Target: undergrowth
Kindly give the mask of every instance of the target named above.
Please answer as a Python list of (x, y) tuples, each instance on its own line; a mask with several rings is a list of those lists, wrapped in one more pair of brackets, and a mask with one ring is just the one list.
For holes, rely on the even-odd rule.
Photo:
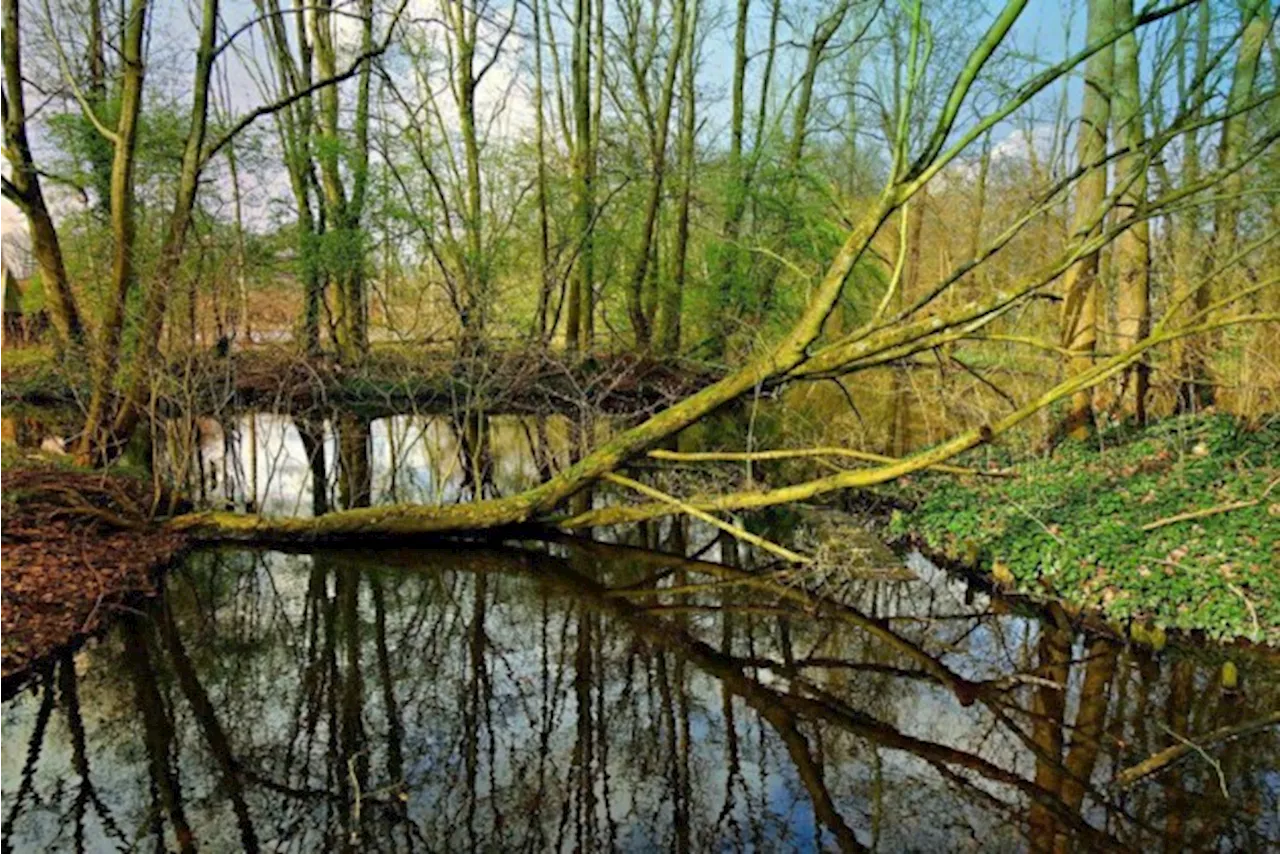
[[(916, 503), (911, 511), (895, 512), (891, 528), (896, 537), (910, 537), (934, 553), (991, 572), (1000, 584), (1034, 596), (1054, 596), (1078, 607), (1095, 609), (1115, 622), (1140, 624), (1143, 628), (1198, 630), (1215, 639), (1243, 638), (1280, 645), (1280, 418), (1252, 427), (1224, 415), (1166, 419), (1138, 432), (1117, 428), (1085, 442), (1071, 442), (1058, 447), (1050, 458), (1018, 461), (1016, 479), (965, 478), (931, 475), (897, 487)], [(1212, 509), (1224, 511), (1199, 518), (1171, 522), (1176, 515)]]

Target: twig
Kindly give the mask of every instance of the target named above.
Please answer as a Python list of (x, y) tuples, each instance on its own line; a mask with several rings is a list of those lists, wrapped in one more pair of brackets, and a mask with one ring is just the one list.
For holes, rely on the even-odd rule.
[(811, 559), (749, 532), (740, 527), (724, 521), (679, 499), (632, 479), (613, 473), (604, 473), (603, 478), (613, 483), (630, 488), (648, 497), (676, 507), (686, 514), (712, 525), (741, 540), (765, 550), (791, 563), (804, 564), (812, 563)]
[(1280, 724), (1280, 709), (1257, 719), (1236, 725), (1224, 727), (1201, 736), (1194, 742), (1171, 731), (1168, 732), (1180, 742), (1154, 754), (1150, 757), (1120, 772), (1116, 777), (1114, 785), (1120, 789), (1128, 788), (1140, 781), (1161, 771), (1193, 751), (1200, 753), (1217, 769), (1223, 792), (1227, 795), (1227, 790), (1220, 766), (1204, 752), (1204, 748), (1216, 742), (1246, 735)]
[[(661, 449), (649, 451), (648, 456), (654, 459), (673, 461), (729, 462), (738, 461), (784, 460), (789, 459), (834, 456), (879, 463), (898, 463), (897, 458), (875, 453), (839, 447), (816, 447), (799, 449), (782, 449), (742, 452), (679, 452)], [(927, 468), (937, 471), (955, 474), (997, 477), (1016, 477), (1016, 473), (1007, 471), (987, 471), (943, 464), (938, 464)]]
[(1150, 531), (1181, 522), (1198, 519), (1255, 506), (1265, 500), (1275, 486), (1280, 482), (1280, 477), (1270, 483), (1259, 498), (1250, 500), (1232, 502), (1212, 507), (1194, 511), (1190, 511), (1154, 521), (1143, 526), (1142, 531)]

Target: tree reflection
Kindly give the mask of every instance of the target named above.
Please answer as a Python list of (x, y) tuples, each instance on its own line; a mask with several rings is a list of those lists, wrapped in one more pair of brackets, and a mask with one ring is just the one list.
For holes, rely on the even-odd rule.
[[(461, 545), (407, 552), (203, 553), (172, 578), (165, 598), (89, 650), (57, 662), (5, 711), (5, 850), (27, 850), (70, 839), (78, 850), (144, 845), (211, 850), (623, 850), (956, 848), (976, 837), (991, 848), (1049, 850), (1264, 848), (1276, 843), (1275, 729), (1207, 749), (1221, 768), (1231, 797), (1222, 796), (1215, 767), (1194, 756), (1127, 791), (1110, 784), (1119, 770), (1171, 744), (1275, 707), (1277, 687), (1249, 677), (1271, 663), (1239, 655), (1246, 692), (1222, 692), (1216, 662), (1170, 650), (1158, 656), (1125, 650), (1106, 637), (1079, 635), (1059, 610), (1029, 617), (996, 616), (986, 602), (924, 583), (857, 581), (839, 589), (748, 567), (735, 544), (675, 525), (634, 535), (681, 553), (716, 555), (717, 562), (594, 541), (567, 540), (502, 549)], [(341, 501), (368, 500), (367, 425), (342, 424), (337, 440)]]

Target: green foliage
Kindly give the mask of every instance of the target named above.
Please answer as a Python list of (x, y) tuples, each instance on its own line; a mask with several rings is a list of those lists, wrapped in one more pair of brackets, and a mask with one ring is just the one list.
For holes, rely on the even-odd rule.
[[(1051, 459), (1019, 463), (1017, 479), (963, 479), (932, 475), (905, 487), (920, 501), (913, 512), (896, 514), (891, 524), (895, 534), (917, 536), (930, 550), (989, 570), (1024, 593), (1053, 595), (1119, 620), (1151, 620), (1156, 627), (1201, 630), (1215, 639), (1241, 637), (1280, 644), (1280, 518), (1280, 492), (1263, 495), (1280, 473), (1280, 420), (1253, 430), (1227, 416), (1168, 419), (1140, 433), (1117, 429), (1088, 443), (1070, 443), (1059, 448)], [(1185, 513), (1255, 500), (1256, 504), (1144, 531), (1142, 526)]]
[(42, 277), (38, 270), (25, 282), (21, 297), (21, 308), (24, 313), (30, 314), (46, 309), (46, 295)]

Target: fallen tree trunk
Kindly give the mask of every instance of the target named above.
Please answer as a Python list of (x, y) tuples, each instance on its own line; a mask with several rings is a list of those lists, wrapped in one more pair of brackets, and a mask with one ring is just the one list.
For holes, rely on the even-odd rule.
[(836, 490), (874, 486), (936, 466), (1008, 432), (1055, 402), (1121, 373), (1152, 348), (1181, 337), (1244, 322), (1280, 322), (1280, 314), (1260, 314), (1235, 317), (1172, 332), (1159, 329), (1127, 351), (1061, 383), (999, 421), (961, 434), (935, 447), (875, 468), (851, 470), (775, 489), (744, 491), (716, 496), (594, 509), (571, 517), (553, 515), (562, 501), (608, 474), (656, 442), (678, 431), (701, 415), (691, 415), (727, 393), (723, 381), (627, 431), (571, 467), (530, 490), (508, 497), (451, 505), (430, 506), (399, 504), (337, 511), (313, 518), (279, 518), (220, 511), (188, 514), (171, 519), (167, 525), (206, 540), (302, 543), (375, 536), (404, 536), (490, 530), (533, 523), (566, 529), (627, 523), (681, 513), (691, 508), (703, 513), (749, 510), (805, 500)]
[[(705, 416), (751, 391), (796, 380), (836, 376), (895, 362), (972, 336), (975, 331), (1036, 298), (1083, 253), (1097, 251), (1137, 223), (1181, 202), (1257, 158), (1280, 134), (1280, 128), (1269, 128), (1240, 156), (1194, 186), (1182, 187), (1150, 202), (1144, 211), (1109, 217), (1120, 197), (1114, 193), (1055, 261), (983, 297), (956, 307), (940, 308), (935, 298), (992, 257), (1075, 182), (1109, 166), (1109, 156), (1087, 165), (1053, 189), (971, 259), (960, 264), (923, 298), (894, 318), (875, 317), (853, 333), (829, 342), (820, 341), (826, 320), (839, 303), (851, 273), (868, 252), (882, 225), (975, 141), (1053, 83), (1133, 29), (1174, 13), (1186, 0), (1136, 16), (1056, 66), (1034, 76), (945, 150), (964, 102), (982, 70), (1022, 12), (1026, 0), (1009, 0), (963, 64), (926, 146), (912, 164), (900, 157), (880, 196), (865, 208), (821, 278), (814, 283), (809, 301), (791, 329), (773, 345), (763, 346), (739, 369), (613, 437), (558, 474), (519, 495), (448, 506), (395, 505), (339, 511), (312, 519), (277, 519), (228, 513), (201, 513), (175, 518), (169, 525), (209, 540), (232, 539), (288, 542), (489, 530), (532, 523), (568, 528), (637, 520), (693, 510), (700, 513), (749, 509), (802, 500), (837, 489), (866, 487), (939, 465), (1011, 429), (1067, 395), (1086, 390), (1125, 369), (1150, 348), (1186, 335), (1206, 332), (1234, 322), (1280, 319), (1280, 315), (1253, 315), (1207, 323), (1205, 318), (1266, 285), (1246, 289), (1197, 312), (1178, 331), (1159, 326), (1124, 352), (1061, 383), (995, 423), (962, 433), (929, 450), (871, 468), (844, 472), (772, 490), (591, 511), (568, 518), (554, 515), (564, 501)], [(1178, 134), (1170, 133), (1152, 137), (1141, 156), (1154, 159)], [(905, 93), (907, 110), (915, 89)]]

